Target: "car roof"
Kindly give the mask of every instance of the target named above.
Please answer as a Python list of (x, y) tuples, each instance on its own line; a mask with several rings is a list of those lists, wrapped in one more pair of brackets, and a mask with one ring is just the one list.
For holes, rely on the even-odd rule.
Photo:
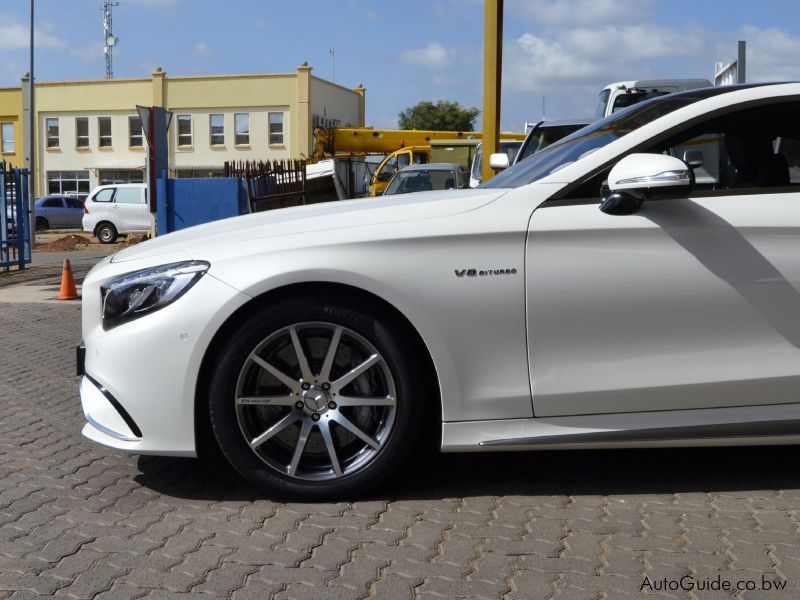
[(431, 170), (441, 171), (454, 170), (461, 168), (461, 165), (454, 163), (423, 163), (421, 164), (416, 164), (404, 167), (399, 171), (408, 171)]

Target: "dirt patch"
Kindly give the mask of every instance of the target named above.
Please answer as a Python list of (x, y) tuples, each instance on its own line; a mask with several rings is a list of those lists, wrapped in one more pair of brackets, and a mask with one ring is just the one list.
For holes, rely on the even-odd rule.
[(34, 252), (60, 252), (76, 250), (82, 250), (93, 244), (92, 240), (76, 234), (69, 234), (48, 242), (36, 244)]

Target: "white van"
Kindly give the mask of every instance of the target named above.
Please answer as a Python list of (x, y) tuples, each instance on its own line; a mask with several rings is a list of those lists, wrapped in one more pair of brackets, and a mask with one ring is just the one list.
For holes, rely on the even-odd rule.
[(609, 84), (601, 90), (596, 107), (594, 118), (599, 119), (607, 116), (623, 108), (651, 98), (676, 92), (712, 86), (711, 81), (704, 79), (666, 79), (664, 80), (651, 80), (623, 81)]
[(146, 184), (115, 184), (96, 187), (84, 203), (84, 215), (82, 221), (83, 230), (91, 233), (97, 237), (101, 243), (109, 244), (114, 243), (120, 234), (143, 233), (150, 231), (153, 223), (147, 200)]

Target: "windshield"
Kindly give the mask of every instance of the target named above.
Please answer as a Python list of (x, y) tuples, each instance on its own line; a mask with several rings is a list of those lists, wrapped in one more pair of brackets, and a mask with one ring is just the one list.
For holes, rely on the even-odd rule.
[(568, 136), (497, 175), (489, 181), (479, 186), (485, 188), (514, 188), (534, 182), (547, 176), (622, 137), (628, 133), (656, 119), (699, 100), (730, 91), (731, 88), (719, 87), (680, 93), (648, 100), (619, 111)]
[(605, 115), (606, 106), (611, 92), (609, 89), (605, 89), (600, 92), (594, 116), (595, 119), (602, 119)]
[(586, 123), (579, 124), (557, 125), (551, 125), (543, 124), (531, 131), (520, 151), (516, 162), (523, 160), (557, 141), (578, 130), (586, 126)]
[[(505, 153), (509, 159), (509, 164), (513, 164), (514, 160), (519, 149), (523, 142), (524, 141), (518, 140), (513, 141), (500, 141), (499, 146), (498, 153)], [(477, 148), (475, 157), (472, 166), (472, 178), (480, 181), (482, 178), (482, 144)]]
[(398, 172), (392, 180), (383, 195), (401, 194), (422, 191), (453, 189), (458, 188), (457, 175), (456, 170), (428, 169), (413, 169)]

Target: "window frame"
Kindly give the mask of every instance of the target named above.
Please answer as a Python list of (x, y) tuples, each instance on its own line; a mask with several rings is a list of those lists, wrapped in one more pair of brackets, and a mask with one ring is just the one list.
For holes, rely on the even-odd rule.
[[(250, 113), (234, 113), (234, 145), (238, 147), (250, 147)], [(239, 120), (240, 116), (246, 119), (246, 133), (240, 134), (238, 130)]]
[[(284, 111), (269, 111), (267, 115), (267, 124), (268, 146), (285, 146), (285, 115)], [(272, 117), (273, 115), (280, 116), (280, 132), (272, 133), (272, 124), (273, 126)], [(279, 141), (277, 140), (279, 135)]]
[[(176, 121), (177, 125), (176, 130), (176, 144), (178, 148), (189, 148), (193, 147), (193, 118), (191, 114), (181, 114), (176, 116)], [(186, 133), (181, 133), (181, 122), (188, 122), (189, 128), (188, 134)], [(181, 142), (181, 138), (188, 136), (188, 144)]]
[[(224, 113), (209, 113), (209, 145), (212, 147), (221, 147), (225, 146), (225, 117)], [(214, 117), (221, 117), (221, 125), (213, 125)], [(213, 132), (215, 127), (221, 127), (221, 132), (217, 133)], [(221, 140), (220, 142), (214, 142), (215, 136), (219, 136)]]
[[(144, 148), (144, 135), (143, 124), (139, 115), (128, 115), (128, 136), (129, 148), (134, 149), (139, 149)], [(138, 134), (133, 131), (133, 126), (136, 121), (138, 121)], [(138, 137), (138, 143), (134, 143), (137, 141)]]
[[(46, 149), (51, 150), (55, 150), (60, 148), (60, 122), (59, 117), (45, 117), (45, 127)], [(51, 135), (51, 124), (55, 121), (55, 134)]]
[[(90, 146), (89, 119), (88, 117), (75, 117), (75, 149), (88, 149)], [(80, 125), (81, 123), (85, 124), (85, 134), (80, 134)], [(83, 139), (84, 143), (80, 143)]]
[[(90, 192), (90, 176), (88, 170), (77, 169), (79, 170), (49, 170), (45, 172), (45, 176), (47, 195), (76, 195)], [(68, 189), (64, 190), (64, 182), (74, 183), (74, 185), (68, 185)], [(64, 177), (64, 174), (69, 174), (69, 177)]]
[[(97, 136), (98, 148), (103, 149), (113, 149), (113, 126), (111, 116), (97, 116)], [(108, 122), (108, 135), (103, 134), (103, 124)], [(104, 138), (108, 138), (108, 143), (104, 144)]]
[[(3, 154), (15, 154), (15, 129), (13, 121), (5, 121), (0, 124), (0, 152)], [(5, 134), (7, 128), (10, 128), (11, 135), (10, 136), (10, 141)], [(5, 146), (10, 142), (10, 150)]]

